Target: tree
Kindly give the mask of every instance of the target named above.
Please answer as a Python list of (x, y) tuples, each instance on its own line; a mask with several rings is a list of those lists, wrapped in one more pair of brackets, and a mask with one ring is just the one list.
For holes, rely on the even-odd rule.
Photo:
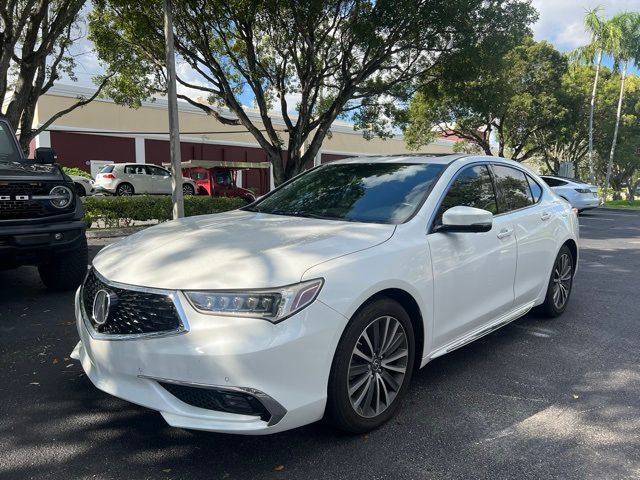
[(589, 121), (589, 171), (591, 182), (595, 184), (595, 161), (593, 147), (593, 125), (597, 90), (603, 56), (612, 50), (617, 39), (616, 31), (613, 24), (603, 19), (600, 15), (601, 7), (587, 11), (584, 21), (585, 29), (591, 35), (591, 40), (589, 44), (579, 48), (574, 51), (571, 56), (574, 61), (591, 65), (595, 63), (595, 71), (590, 102)]
[(536, 42), (528, 37), (524, 42), (502, 55), (495, 53), (471, 68), (463, 69), (456, 65), (435, 81), (427, 81), (413, 98), (408, 109), (404, 135), (410, 147), (417, 148), (429, 142), (437, 131), (442, 134), (452, 133), (477, 146), (487, 155), (507, 156), (517, 161), (524, 161), (540, 153), (542, 146), (534, 140), (560, 121), (565, 112), (560, 102), (563, 75), (567, 69), (567, 60), (547, 42)]
[[(208, 97), (206, 102), (184, 95), (179, 97), (225, 123), (241, 125), (253, 135), (273, 165), (276, 185), (292, 177), (311, 164), (335, 119), (346, 116), (353, 118), (371, 134), (389, 134), (379, 118), (394, 108), (396, 98), (405, 98), (411, 91), (417, 77), (436, 70), (436, 66), (457, 55), (461, 56), (521, 36), (536, 15), (528, 0), (296, 0), (184, 0), (174, 2), (176, 52), (197, 76), (196, 80), (182, 74), (177, 82)], [(167, 91), (162, 57), (159, 2), (153, 1), (97, 0), (90, 16), (91, 35), (101, 59), (117, 74), (108, 92), (117, 102), (135, 106), (145, 97)], [(259, 124), (244, 109), (242, 99), (250, 94), (260, 115)], [(284, 120), (284, 128), (279, 128), (272, 118), (276, 115)], [(226, 115), (218, 106), (225, 106), (232, 114)]]
[(612, 48), (610, 52), (614, 59), (615, 64), (621, 71), (620, 91), (615, 125), (605, 180), (604, 188), (606, 193), (608, 191), (614, 160), (615, 151), (617, 143), (625, 89), (625, 81), (628, 67), (630, 62), (635, 62), (637, 65), (640, 61), (640, 13), (634, 13), (626, 12), (615, 16), (611, 20), (614, 29), (617, 33), (618, 40), (612, 44)]
[(68, 52), (79, 31), (80, 12), (86, 0), (7, 0), (0, 3), (0, 105), (7, 103), (5, 115), (8, 121), (15, 129), (20, 131), (20, 144), (26, 152), (31, 139), (63, 115), (88, 103), (98, 96), (107, 77), (103, 77), (95, 94), (88, 98), (79, 98), (75, 104), (55, 114), (38, 127), (32, 128), (36, 105), (39, 97), (47, 92), (64, 72), (74, 80), (73, 72), (75, 67), (74, 57)]

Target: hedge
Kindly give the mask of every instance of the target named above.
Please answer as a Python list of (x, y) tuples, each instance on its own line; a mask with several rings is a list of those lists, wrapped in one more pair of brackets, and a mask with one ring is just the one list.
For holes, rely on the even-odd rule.
[[(99, 228), (110, 228), (131, 226), (134, 221), (155, 221), (162, 222), (172, 219), (172, 204), (170, 196), (141, 196), (126, 197), (85, 197), (84, 201), (85, 211), (85, 220), (89, 226), (97, 222)], [(236, 198), (200, 196), (186, 196), (185, 201), (185, 216), (191, 216), (223, 212), (236, 209), (246, 205), (246, 201)]]
[(68, 175), (72, 175), (79, 176), (87, 178), (92, 178), (90, 174), (87, 172), (79, 168), (75, 167), (63, 167), (64, 172)]

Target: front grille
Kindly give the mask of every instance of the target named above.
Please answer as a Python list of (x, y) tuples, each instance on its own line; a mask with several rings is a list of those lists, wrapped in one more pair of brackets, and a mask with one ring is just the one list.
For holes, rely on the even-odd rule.
[(50, 189), (46, 183), (38, 182), (16, 182), (14, 183), (0, 184), (0, 197), (9, 197), (8, 201), (0, 199), (0, 219), (11, 220), (42, 217), (49, 214), (48, 205), (42, 201), (34, 200), (16, 200), (16, 196), (47, 195)]
[(250, 394), (237, 391), (230, 391), (221, 389), (201, 387), (197, 387), (163, 382), (159, 382), (161, 386), (174, 396), (186, 404), (205, 409), (244, 415), (258, 416), (265, 421), (269, 421), (271, 415), (262, 403)]
[[(85, 314), (96, 332), (107, 335), (126, 335), (153, 334), (167, 332), (178, 332), (184, 329), (172, 298), (165, 294), (155, 293), (114, 287), (103, 282), (92, 269), (89, 273), (82, 289), (82, 300)], [(101, 290), (105, 290), (113, 296), (105, 323), (99, 325), (93, 317), (93, 305), (96, 294)]]

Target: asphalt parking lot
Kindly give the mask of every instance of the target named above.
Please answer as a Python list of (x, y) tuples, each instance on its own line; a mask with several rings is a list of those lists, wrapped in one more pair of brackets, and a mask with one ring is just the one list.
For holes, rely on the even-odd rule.
[[(530, 314), (487, 337), (435, 361), (416, 374), (402, 412), (390, 423), (369, 435), (346, 436), (320, 423), (269, 437), (243, 437), (170, 429), (159, 414), (109, 396), (94, 388), (77, 363), (67, 358), (77, 341), (71, 293), (53, 294), (44, 290), (33, 268), (0, 272), (0, 477), (7, 479), (151, 478), (156, 479), (342, 478), (399, 479), (512, 478), (615, 479), (640, 477), (640, 212), (599, 210), (581, 215), (581, 259), (569, 308), (562, 318), (550, 321)], [(105, 244), (93, 241), (91, 249), (93, 255)]]

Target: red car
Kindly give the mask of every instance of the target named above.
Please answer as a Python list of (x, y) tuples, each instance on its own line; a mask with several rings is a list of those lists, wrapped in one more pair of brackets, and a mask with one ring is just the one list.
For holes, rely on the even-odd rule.
[(269, 162), (237, 162), (202, 160), (190, 160), (181, 163), (183, 176), (190, 178), (196, 183), (198, 195), (237, 197), (242, 198), (249, 202), (253, 202), (256, 198), (253, 192), (247, 189), (237, 186), (237, 171), (256, 168), (269, 168)]

